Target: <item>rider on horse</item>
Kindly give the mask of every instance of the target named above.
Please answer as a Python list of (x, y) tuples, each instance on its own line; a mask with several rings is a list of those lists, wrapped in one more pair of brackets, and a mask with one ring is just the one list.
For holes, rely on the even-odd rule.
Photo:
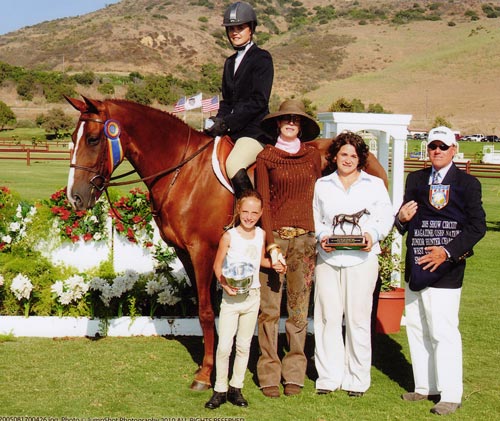
[(223, 21), (228, 39), (236, 52), (227, 59), (224, 66), (222, 85), (222, 99), (219, 110), (216, 116), (211, 118), (213, 124), (210, 128), (206, 129), (206, 133), (212, 136), (220, 136), (228, 134), (236, 144), (228, 157), (226, 164), (226, 169), (237, 198), (245, 190), (253, 187), (245, 169), (255, 162), (257, 154), (263, 149), (263, 145), (274, 142), (260, 127), (260, 122), (269, 112), (268, 104), (272, 87), (274, 72), (272, 57), (268, 52), (257, 47), (252, 38), (257, 24), (257, 18), (254, 9), (247, 2), (237, 2), (230, 5), (224, 13)]

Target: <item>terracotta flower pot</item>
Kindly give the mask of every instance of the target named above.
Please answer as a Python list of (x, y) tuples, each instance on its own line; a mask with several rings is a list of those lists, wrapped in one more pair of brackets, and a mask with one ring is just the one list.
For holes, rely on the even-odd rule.
[(385, 334), (390, 333), (396, 333), (400, 331), (400, 326), (405, 304), (404, 299), (404, 288), (396, 288), (390, 291), (380, 292), (378, 302), (376, 325), (376, 332)]

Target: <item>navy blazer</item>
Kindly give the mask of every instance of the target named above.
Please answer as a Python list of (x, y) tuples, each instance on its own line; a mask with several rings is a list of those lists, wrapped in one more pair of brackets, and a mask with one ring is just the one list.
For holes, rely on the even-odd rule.
[(260, 122), (269, 112), (268, 106), (273, 82), (274, 72), (273, 62), (270, 53), (253, 44), (245, 54), (236, 72), (234, 72), (236, 53), (225, 60), (222, 83), (222, 99), (217, 116), (223, 118), (229, 129), (228, 133), (234, 141), (245, 136), (251, 137), (265, 143), (272, 143), (275, 139), (269, 137), (260, 127)]
[[(465, 268), (465, 259), (473, 254), (472, 248), (486, 233), (485, 213), (482, 206), (481, 184), (476, 178), (457, 168), (453, 163), (441, 184), (451, 186), (447, 205), (442, 209), (437, 209), (430, 203), (429, 194), (429, 180), (431, 173), (432, 167), (410, 173), (407, 177), (403, 204), (414, 199), (418, 205), (417, 213), (407, 224), (401, 224), (396, 215), (395, 226), (401, 234), (408, 232), (406, 243), (407, 249), (405, 269), (405, 280), (410, 283), (411, 290), (419, 290), (428, 286), (440, 288), (458, 288), (462, 286)], [(437, 220), (450, 220), (459, 221), (460, 233), (443, 247), (449, 252), (450, 259), (439, 267), (428, 285), (412, 285), (411, 275), (412, 271), (412, 264), (408, 250), (412, 245), (414, 234), (414, 229), (418, 229), (419, 212), (428, 215), (434, 215)]]

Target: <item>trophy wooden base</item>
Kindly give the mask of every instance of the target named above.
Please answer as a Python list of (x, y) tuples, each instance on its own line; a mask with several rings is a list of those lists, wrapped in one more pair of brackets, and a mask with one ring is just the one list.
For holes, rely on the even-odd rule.
[(327, 240), (327, 245), (334, 247), (338, 250), (357, 250), (365, 248), (367, 244), (364, 236), (360, 235), (331, 235)]

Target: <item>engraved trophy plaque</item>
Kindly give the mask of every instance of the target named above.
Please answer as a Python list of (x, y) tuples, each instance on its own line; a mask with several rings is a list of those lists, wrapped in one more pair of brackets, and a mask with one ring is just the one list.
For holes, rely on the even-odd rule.
[(333, 233), (327, 240), (327, 245), (334, 247), (339, 250), (358, 250), (366, 247), (366, 240), (362, 233), (359, 221), (364, 214), (369, 215), (370, 214), (366, 208), (352, 215), (345, 214), (339, 214), (334, 217), (332, 223), (333, 229)]

